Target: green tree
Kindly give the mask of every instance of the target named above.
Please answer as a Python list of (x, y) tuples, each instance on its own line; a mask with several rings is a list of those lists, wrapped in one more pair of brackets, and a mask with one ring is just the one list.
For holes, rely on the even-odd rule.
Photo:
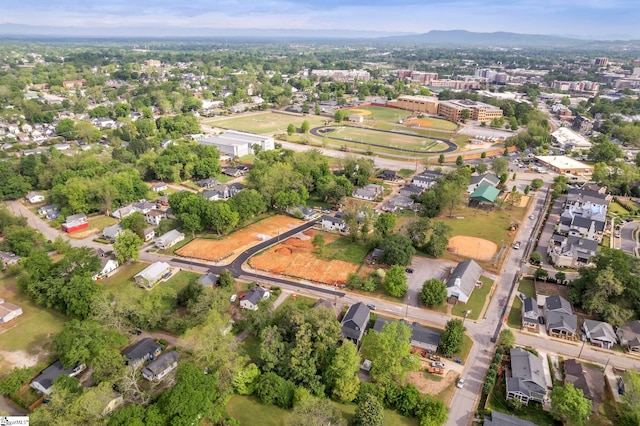
[(463, 123), (471, 117), (471, 113), (469, 109), (463, 109), (460, 113), (460, 118)]
[(444, 355), (452, 355), (461, 351), (464, 338), (464, 333), (466, 329), (464, 326), (463, 321), (459, 319), (451, 319), (446, 323), (445, 330), (441, 337), (439, 349)]
[(544, 184), (543, 180), (539, 178), (536, 178), (532, 180), (531, 184), (531, 188), (535, 190), (536, 190), (540, 189), (543, 185)]
[(566, 279), (566, 275), (564, 272), (560, 271), (559, 271), (555, 273), (555, 278), (559, 284), (563, 284)]
[(71, 119), (63, 119), (58, 122), (55, 128), (56, 134), (63, 137), (67, 140), (72, 140), (76, 138), (75, 125), (74, 121)]
[(530, 186), (528, 185), (526, 185), (524, 190), (524, 194), (527, 195), (530, 193)]
[(113, 246), (116, 258), (121, 265), (131, 260), (137, 261), (139, 257), (139, 251), (142, 245), (143, 241), (139, 236), (129, 230), (125, 230), (116, 237)]
[(420, 361), (411, 352), (411, 346), (410, 342), (411, 330), (406, 324), (398, 321), (394, 321), (384, 325), (380, 333), (369, 333), (364, 337), (362, 346), (364, 357), (372, 361), (371, 377), (373, 381), (385, 385), (393, 381), (398, 382), (404, 382), (409, 371), (413, 371), (417, 369)]
[(230, 231), (238, 224), (239, 216), (237, 212), (231, 210), (230, 205), (224, 201), (216, 201), (211, 204), (207, 217), (207, 222), (209, 227), (217, 232), (219, 235), (224, 234)]
[(256, 364), (250, 363), (245, 367), (239, 370), (233, 378), (233, 385), (236, 392), (241, 395), (251, 395), (254, 391), (255, 383), (260, 374), (260, 372)]
[(388, 237), (393, 231), (395, 227), (396, 223), (396, 216), (391, 213), (381, 213), (378, 217), (374, 225), (374, 228), (378, 236), (383, 239)]
[(382, 404), (376, 396), (372, 394), (367, 394), (358, 404), (354, 416), (354, 426), (384, 426), (384, 409)]
[(325, 245), (325, 240), (323, 235), (321, 234), (315, 234), (312, 241), (312, 246), (320, 253), (322, 253)]
[(308, 133), (310, 129), (310, 124), (308, 120), (304, 120), (301, 125), (301, 132), (304, 134)]
[(445, 158), (444, 154), (440, 154), (438, 158), (438, 163), (440, 164), (444, 164), (445, 160)]
[(592, 408), (592, 403), (589, 399), (585, 398), (581, 389), (576, 389), (572, 383), (568, 383), (563, 386), (555, 386), (550, 394), (551, 406), (551, 411), (557, 419), (561, 420), (563, 423), (572, 425), (581, 426), (585, 424), (591, 414)]
[(481, 154), (481, 159), (485, 159), (487, 154), (485, 154), (487, 153), (483, 151)]
[(430, 307), (434, 307), (442, 305), (446, 301), (447, 295), (447, 289), (445, 284), (443, 281), (436, 278), (432, 278), (424, 282), (420, 294), (420, 298), (425, 305)]
[(401, 265), (405, 266), (410, 264), (415, 253), (415, 249), (413, 247), (412, 242), (407, 236), (400, 234), (393, 234), (382, 242), (382, 247), (384, 250), (384, 254), (380, 260), (387, 265)]
[(399, 265), (395, 265), (388, 270), (383, 283), (385, 291), (388, 294), (395, 297), (403, 297), (406, 293), (408, 289), (407, 282), (407, 278), (405, 272), (404, 267)]
[(509, 165), (508, 160), (502, 157), (495, 157), (491, 162), (491, 168), (494, 173), (499, 176), (500, 176), (508, 171)]
[(544, 278), (546, 279), (548, 276), (548, 271), (544, 270), (546, 269), (538, 268), (534, 273), (534, 281)]
[(345, 341), (336, 351), (335, 355), (327, 368), (325, 375), (325, 379), (331, 392), (333, 398), (340, 402), (350, 402), (354, 400), (358, 393), (360, 380), (356, 377), (359, 370), (360, 360), (357, 348), (354, 344), (349, 341)]
[(231, 288), (235, 286), (235, 279), (229, 270), (225, 268), (221, 272), (218, 278), (218, 284), (220, 287), (227, 288)]
[(460, 167), (464, 164), (463, 159), (461, 155), (459, 155), (456, 159), (456, 166)]
[(627, 370), (623, 375), (625, 387), (625, 392), (621, 397), (621, 415), (618, 424), (622, 426), (634, 426), (639, 424), (640, 418), (640, 373), (634, 370)]
[(238, 215), (238, 219), (240, 224), (244, 223), (253, 218), (267, 211), (267, 205), (261, 194), (256, 189), (248, 189), (240, 192), (227, 201), (233, 211), (235, 211)]
[(454, 182), (450, 181), (445, 181), (440, 184), (438, 192), (440, 204), (445, 208), (449, 210), (449, 217), (453, 217), (453, 210), (459, 207), (463, 203), (464, 199), (464, 189), (458, 185)]
[(500, 333), (498, 339), (498, 344), (503, 346), (512, 347), (514, 346), (515, 342), (515, 336), (511, 330), (507, 328), (504, 328)]
[(296, 129), (293, 123), (290, 123), (287, 127), (287, 133), (290, 137), (291, 136), (294, 134)]
[(322, 398), (309, 397), (302, 400), (299, 404), (295, 406), (292, 413), (285, 418), (285, 425), (290, 426), (348, 426), (339, 408)]
[(542, 255), (538, 252), (532, 252), (530, 258), (531, 263), (538, 265), (541, 263), (542, 259)]
[(99, 356), (102, 351), (110, 349), (115, 349), (125, 345), (127, 341), (125, 337), (114, 331), (108, 331), (102, 326), (96, 322), (88, 320), (82, 321), (74, 319), (64, 324), (62, 331), (53, 339), (54, 346), (60, 360), (66, 368), (73, 367), (82, 364), (93, 366), (96, 359), (100, 359)]

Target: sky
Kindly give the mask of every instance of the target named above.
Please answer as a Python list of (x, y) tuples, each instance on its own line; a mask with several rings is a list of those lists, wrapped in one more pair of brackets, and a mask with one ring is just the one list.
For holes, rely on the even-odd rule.
[(376, 31), (395, 33), (423, 33), (432, 30), (447, 30), (458, 29), (483, 32), (505, 31), (532, 34), (572, 35), (588, 38), (640, 38), (640, 0), (383, 0), (16, 0), (0, 0), (0, 24), (10, 23), (38, 26), (75, 27), (87, 29), (128, 28), (147, 31), (150, 36), (164, 35), (194, 35), (195, 28), (218, 29), (298, 29)]

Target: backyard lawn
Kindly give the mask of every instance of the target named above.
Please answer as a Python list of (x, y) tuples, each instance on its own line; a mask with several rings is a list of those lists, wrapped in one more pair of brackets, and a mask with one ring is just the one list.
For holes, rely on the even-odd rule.
[[(261, 403), (257, 397), (249, 396), (234, 395), (229, 401), (227, 405), (227, 412), (238, 421), (241, 426), (248, 426), (256, 424), (256, 419), (260, 419), (259, 424), (262, 426), (279, 426), (284, 424), (284, 420), (289, 411), (272, 405), (265, 405)], [(391, 410), (384, 410), (384, 426), (418, 426), (418, 420), (402, 416)], [(355, 412), (356, 405), (350, 404), (339, 404), (332, 401), (327, 402), (334, 404), (342, 413), (346, 420), (351, 421)]]
[(479, 288), (475, 288), (466, 304), (461, 303), (456, 305), (452, 308), (452, 314), (460, 317), (464, 317), (467, 310), (471, 310), (471, 313), (466, 317), (474, 320), (478, 319), (487, 300), (487, 297), (493, 285), (493, 280), (481, 275), (480, 280), (484, 284)]
[[(514, 328), (521, 328), (522, 322), (522, 308), (523, 304), (521, 298), (516, 295), (513, 302), (512, 307), (509, 313), (507, 321), (507, 326)], [(535, 288), (534, 284), (532, 280), (522, 280), (518, 287), (518, 291), (528, 297), (532, 297), (535, 296)]]
[(490, 405), (490, 409), (515, 416), (522, 419), (532, 422), (539, 426), (556, 426), (562, 424), (555, 420), (549, 412), (542, 410), (540, 404), (533, 402), (528, 405), (524, 405), (516, 412), (511, 409), (507, 403), (505, 395), (505, 379), (501, 376), (496, 380), (496, 384), (491, 395)]
[(305, 310), (312, 309), (319, 300), (314, 298), (292, 294), (284, 300), (278, 308), (279, 310), (285, 306), (293, 306), (301, 310)]
[[(0, 328), (0, 350), (10, 352), (24, 352), (37, 358), (42, 362), (42, 357), (47, 355), (45, 346), (51, 337), (59, 332), (68, 318), (54, 310), (41, 308), (34, 304), (25, 296), (17, 291), (15, 279), (5, 277), (0, 280), (0, 296), (9, 302), (22, 307), (23, 314), (10, 323)], [(0, 371), (13, 367), (5, 362), (0, 358)], [(25, 358), (22, 362), (26, 362), (26, 355), (20, 358)]]
[(116, 224), (118, 221), (117, 219), (109, 216), (101, 215), (90, 217), (89, 216), (88, 221), (91, 227), (97, 229), (101, 231), (106, 227)]

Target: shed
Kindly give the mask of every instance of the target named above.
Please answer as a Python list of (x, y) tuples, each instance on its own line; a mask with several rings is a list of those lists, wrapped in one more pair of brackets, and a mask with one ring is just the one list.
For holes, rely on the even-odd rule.
[(489, 185), (480, 185), (471, 195), (469, 199), (473, 201), (494, 203), (500, 192), (497, 188)]

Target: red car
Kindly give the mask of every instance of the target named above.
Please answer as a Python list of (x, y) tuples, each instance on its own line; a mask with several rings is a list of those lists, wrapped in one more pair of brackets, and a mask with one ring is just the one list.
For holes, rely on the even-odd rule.
[(239, 296), (239, 300), (243, 300), (246, 296), (248, 294), (244, 293), (246, 294), (242, 294)]

